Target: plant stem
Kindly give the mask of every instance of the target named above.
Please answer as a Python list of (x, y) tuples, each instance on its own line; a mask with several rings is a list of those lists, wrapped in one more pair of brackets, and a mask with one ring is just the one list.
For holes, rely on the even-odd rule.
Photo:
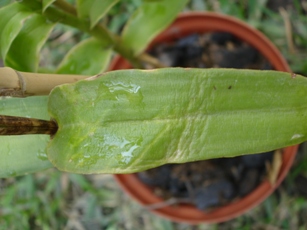
[(77, 11), (76, 11), (75, 7), (68, 3), (62, 0), (56, 0), (53, 4), (59, 8), (60, 9), (64, 11), (73, 15), (77, 15)]
[(56, 132), (58, 128), (57, 123), (54, 121), (49, 121), (31, 118), (29, 118), (10, 116), (0, 115), (0, 135), (16, 135), (37, 134), (47, 134), (53, 136)]
[(90, 76), (76, 75), (50, 74), (48, 74), (20, 72), (8, 67), (3, 67), (5, 68), (0, 68), (0, 96), (5, 96), (22, 97), (34, 95), (48, 95), (53, 88), (59, 85), (66, 83), (72, 83)]

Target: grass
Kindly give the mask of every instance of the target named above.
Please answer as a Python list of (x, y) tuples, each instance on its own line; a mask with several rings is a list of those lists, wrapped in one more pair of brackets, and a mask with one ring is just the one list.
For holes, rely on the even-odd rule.
[(125, 195), (118, 187), (111, 175), (103, 175), (85, 176), (74, 174), (61, 173), (54, 169), (51, 169), (44, 172), (15, 178), (6, 179), (2, 179), (1, 183), (0, 200), (0, 210), (1, 214), (0, 229), (106, 229), (153, 229), (173, 229), (171, 223), (162, 219), (156, 217), (142, 208)]
[[(208, 225), (204, 224), (196, 226), (174, 223), (163, 219), (152, 214), (147, 210), (136, 203), (123, 193), (111, 175), (101, 175), (85, 176), (58, 172), (55, 168), (31, 175), (22, 176), (14, 178), (0, 179), (0, 230), (5, 229), (17, 230), (22, 229), (41, 229), (46, 230), (50, 229), (83, 230), (91, 229), (122, 230), (136, 230), (140, 229), (149, 230), (155, 229), (164, 230), (221, 230), (236, 229), (243, 230), (252, 229), (257, 230), (263, 229), (272, 230), (287, 229), (300, 230), (307, 229), (307, 196), (304, 190), (307, 186), (301, 183), (299, 178), (307, 177), (307, 143), (301, 146), (300, 151), (294, 166), (281, 186), (259, 206), (234, 220), (215, 225)], [(186, 10), (208, 10), (228, 14), (244, 20), (265, 33), (278, 47), (288, 60), (293, 71), (307, 75), (307, 32), (306, 1), (302, 1), (305, 5), (299, 4), (299, 1), (295, 0), (293, 6), (288, 9), (285, 16), (280, 10), (275, 11), (267, 7), (269, 0), (251, 0), (247, 1), (237, 0), (206, 0), (191, 0)], [(42, 59), (42, 64), (48, 69), (52, 69), (58, 64), (60, 59), (78, 40), (85, 38), (79, 32), (60, 25), (55, 31), (44, 48), (43, 53), (46, 58)], [(107, 20), (111, 21), (110, 27), (111, 31), (119, 31), (131, 12), (140, 4), (140, 0), (128, 0), (118, 5), (112, 10), (111, 15)], [(290, 22), (290, 29), (284, 26)], [(0, 6), (11, 1), (5, 0)]]

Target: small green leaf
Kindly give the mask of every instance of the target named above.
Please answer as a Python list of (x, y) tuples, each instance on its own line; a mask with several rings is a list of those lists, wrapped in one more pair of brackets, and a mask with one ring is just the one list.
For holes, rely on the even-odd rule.
[(93, 4), (94, 1), (95, 3), (95, 0), (77, 0), (77, 13), (79, 18), (87, 18), (89, 17), (91, 8)]
[(131, 17), (128, 22), (125, 26), (122, 35), (122, 40), (123, 46), (131, 47), (133, 53), (136, 55), (140, 54), (147, 46), (152, 40), (152, 39), (168, 26), (176, 17), (186, 4), (189, 0), (178, 0), (174, 1), (166, 0), (161, 0), (159, 1), (147, 1), (142, 4)]
[[(46, 135), (26, 135), (24, 136), (0, 136), (0, 154), (1, 158), (0, 165), (0, 178), (21, 175), (26, 173), (30, 173), (46, 169), (52, 167), (46, 155), (46, 147), (50, 137)], [(0, 99), (0, 114), (5, 115), (29, 117), (48, 120), (50, 118), (47, 112), (47, 96), (42, 97), (13, 98)]]
[(17, 3), (13, 3), (0, 9), (1, 20), (0, 21), (0, 32), (1, 30), (0, 39), (0, 50), (2, 59), (5, 59), (8, 51), (12, 43), (22, 28), (25, 20), (33, 15), (33, 13), (29, 12), (27, 8), (26, 7), (22, 5)]
[(81, 18), (88, 18), (90, 19), (91, 27), (92, 28), (96, 25), (101, 18), (105, 16), (105, 14), (120, 0), (102, 0), (104, 1), (98, 0), (78, 0), (77, 3), (77, 8), (78, 16)]
[(222, 157), (230, 157), (246, 154), (265, 152), (300, 143), (307, 140), (307, 79), (299, 75), (294, 76), (289, 73), (269, 71), (223, 69), (196, 69), (167, 68), (154, 70), (126, 70), (109, 72), (97, 78), (92, 78), (69, 85), (62, 85), (54, 89), (49, 96), (48, 108), (51, 117), (57, 121), (59, 128), (54, 137), (48, 145), (47, 152), (50, 161), (61, 170), (76, 173), (130, 173), (144, 170), (168, 163), (180, 163)]
[(39, 60), (39, 52), (43, 45), (47, 39), (55, 24), (48, 23), (44, 17), (37, 14), (26, 20), (22, 29), (13, 42), (8, 52), (6, 59), (4, 60), (6, 65), (20, 71), (32, 72), (36, 72), (38, 68)]
[(91, 28), (92, 28), (98, 23), (100, 19), (104, 17), (109, 10), (117, 3), (120, 1), (118, 0), (108, 0), (100, 1), (102, 0), (98, 0), (94, 1), (90, 11), (90, 16)]
[(57, 70), (57, 73), (64, 74), (73, 74), (88, 75), (92, 75), (97, 74), (103, 72), (107, 68), (112, 52), (111, 48), (106, 48), (104, 44), (97, 40), (93, 38), (89, 38), (81, 42), (77, 45), (68, 53), (60, 64)]
[(42, 3), (43, 8), (43, 12), (53, 3), (57, 0), (43, 0)]

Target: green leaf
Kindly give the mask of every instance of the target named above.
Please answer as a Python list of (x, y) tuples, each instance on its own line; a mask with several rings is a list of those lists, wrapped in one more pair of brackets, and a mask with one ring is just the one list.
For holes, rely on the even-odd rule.
[(91, 28), (92, 28), (98, 23), (100, 19), (104, 17), (109, 10), (117, 3), (120, 1), (118, 0), (108, 0), (100, 1), (102, 0), (98, 0), (94, 1), (90, 11), (90, 16)]
[(12, 4), (12, 0), (2, 0), (0, 3), (0, 7), (3, 7), (10, 4), (11, 2)]
[(140, 54), (155, 37), (157, 35), (167, 27), (176, 17), (186, 4), (189, 0), (179, 0), (175, 1), (165, 0), (158, 1), (147, 1), (142, 4), (131, 17), (128, 22), (124, 28), (122, 35), (122, 40), (123, 46), (130, 47), (135, 55)]
[(289, 73), (269, 71), (222, 69), (194, 69), (167, 68), (154, 70), (126, 70), (109, 72), (99, 77), (81, 81), (70, 85), (62, 85), (54, 89), (50, 95), (48, 105), (49, 115), (58, 122), (59, 130), (48, 145), (47, 152), (50, 161), (61, 170), (77, 173), (130, 173), (144, 170), (168, 163), (180, 163), (222, 157), (230, 157), (246, 154), (265, 152), (300, 143), (307, 139), (307, 79), (301, 76), (293, 76)]
[(6, 59), (4, 60), (6, 65), (20, 71), (32, 72), (36, 72), (38, 68), (39, 60), (39, 53), (43, 45), (46, 41), (55, 24), (48, 23), (44, 17), (40, 15), (33, 15), (32, 17), (25, 21), (24, 25), (20, 32), (15, 39), (12, 44), (8, 52)]
[(43, 11), (43, 7), (42, 0), (14, 0), (25, 6), (30, 10), (34, 12), (41, 13)]
[(96, 25), (101, 18), (105, 16), (105, 14), (120, 0), (102, 0), (104, 1), (98, 0), (78, 0), (77, 3), (77, 8), (78, 16), (81, 18), (88, 18), (90, 19), (91, 27), (92, 28)]
[(43, 0), (42, 3), (43, 8), (43, 12), (53, 3), (57, 0)]
[(93, 2), (96, 0), (77, 0), (77, 13), (79, 18), (88, 18), (90, 14), (91, 6), (92, 8)]
[[(47, 144), (50, 139), (49, 135), (26, 135), (22, 136), (0, 136), (0, 154), (1, 158), (0, 165), (0, 178), (21, 175), (26, 173), (30, 173), (46, 169), (52, 167), (52, 166), (47, 157), (46, 152), (46, 148)], [(42, 97), (13, 98), (0, 99), (0, 114), (3, 115), (30, 117), (48, 120), (50, 119), (47, 110), (47, 96)]]
[(2, 59), (5, 59), (8, 51), (11, 46), (12, 43), (22, 28), (24, 24), (25, 20), (33, 15), (33, 13), (29, 12), (27, 8), (26, 7), (22, 5), (17, 3), (14, 3), (0, 9), (1, 20), (0, 21), (0, 32), (1, 30), (0, 39), (0, 50)]
[(64, 74), (71, 74), (90, 75), (94, 75), (103, 72), (107, 68), (112, 52), (111, 48), (108, 48), (103, 44), (99, 41), (93, 38), (89, 38), (81, 42), (77, 45), (68, 53), (60, 64), (58, 68), (57, 73)]

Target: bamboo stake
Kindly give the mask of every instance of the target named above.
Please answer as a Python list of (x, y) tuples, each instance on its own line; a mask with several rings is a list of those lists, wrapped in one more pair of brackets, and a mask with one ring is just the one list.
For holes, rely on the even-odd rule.
[(0, 96), (22, 97), (36, 95), (48, 95), (53, 88), (59, 85), (67, 83), (72, 83), (90, 76), (76, 75), (50, 74), (34, 73), (20, 72), (8, 67), (3, 67), (5, 68), (0, 68)]

